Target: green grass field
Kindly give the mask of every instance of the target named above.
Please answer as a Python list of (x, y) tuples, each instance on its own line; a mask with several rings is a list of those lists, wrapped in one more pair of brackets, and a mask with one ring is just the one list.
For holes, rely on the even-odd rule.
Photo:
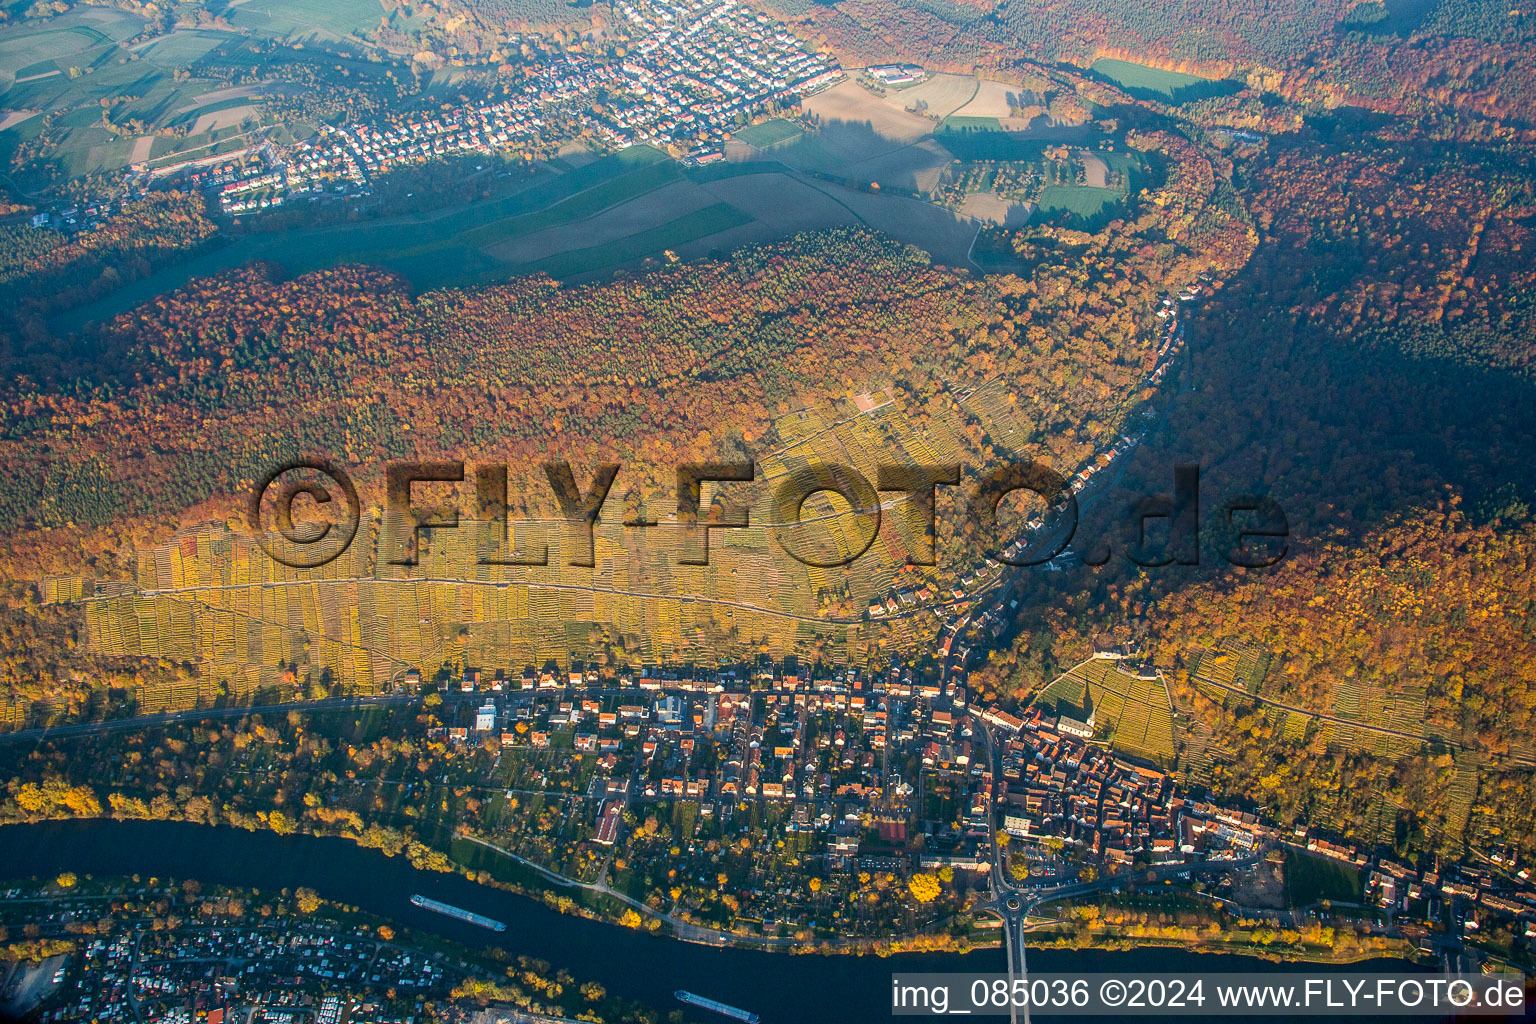
[(987, 117), (952, 115), (944, 119), (942, 129), (948, 131), (1003, 131), (1002, 121), (995, 117)]
[(384, 15), (383, 6), (376, 0), (329, 0), (321, 5), (308, 0), (253, 0), (253, 2), (230, 8), (228, 20), (239, 29), (249, 29), (259, 35), (291, 40), (321, 38), (342, 39), (353, 33), (375, 28)]
[(1363, 894), (1359, 872), (1348, 865), (1323, 857), (1314, 856), (1295, 850), (1287, 850), (1285, 866), (1287, 900), (1292, 907), (1305, 907), (1324, 899), (1346, 902), (1358, 902)]
[(1106, 208), (1123, 199), (1125, 194), (1119, 190), (1080, 185), (1050, 185), (1042, 187), (1037, 207), (1041, 211), (1062, 211), (1087, 219), (1097, 216)]
[(49, 24), (56, 27), (67, 24), (84, 26), (115, 42), (123, 42), (139, 34), (147, 22), (144, 16), (105, 6), (76, 5), (73, 10), (50, 21)]
[(735, 136), (742, 141), (759, 148), (768, 148), (796, 138), (803, 134), (803, 130), (786, 120), (778, 118), (744, 128), (736, 132)]
[(1129, 89), (1145, 90), (1162, 93), (1171, 99), (1180, 89), (1201, 84), (1210, 80), (1190, 74), (1162, 69), (1109, 58), (1101, 58), (1090, 65), (1092, 70)]
[(1134, 97), (1180, 104), (1199, 99), (1231, 94), (1242, 88), (1242, 84), (1234, 80), (1205, 78), (1194, 75), (1106, 58), (1096, 61), (1090, 69), (1103, 78), (1119, 85)]
[(139, 52), (142, 58), (168, 68), (185, 67), (204, 57), (212, 50), (236, 37), (226, 33), (198, 30), (176, 32)]
[(49, 59), (15, 70), (15, 76), (19, 79), (27, 79), (59, 70), (56, 60)]
[(61, 28), (53, 27), (39, 31), (25, 32), (0, 40), (0, 70), (23, 78), (22, 70), (35, 74), (47, 69), (39, 67), (46, 62), (65, 61), (82, 66), (90, 62), (84, 57), (96, 48), (111, 46), (113, 41), (99, 31), (84, 25)]

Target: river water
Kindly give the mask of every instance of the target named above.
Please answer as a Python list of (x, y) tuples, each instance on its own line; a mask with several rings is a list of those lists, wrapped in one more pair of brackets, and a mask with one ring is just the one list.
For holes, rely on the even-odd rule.
[[(49, 876), (67, 870), (82, 874), (159, 876), (270, 890), (307, 886), (327, 898), (477, 947), (490, 945), (543, 959), (583, 980), (597, 980), (613, 993), (668, 1011), (678, 1007), (671, 994), (681, 987), (759, 1012), (765, 1024), (842, 1024), (889, 1019), (891, 973), (917, 971), (1003, 972), (1007, 969), (1000, 949), (965, 954), (917, 954), (892, 957), (802, 956), (695, 945), (558, 913), (529, 898), (478, 885), (460, 876), (416, 870), (402, 857), (391, 858), (340, 838), (289, 836), (171, 822), (91, 820), (0, 827), (0, 877)], [(1031, 973), (1136, 970), (1275, 971), (1279, 966), (1252, 958), (1157, 949), (1126, 953), (1033, 950), (1027, 956)], [(415, 892), (505, 921), (508, 931), (496, 934), (410, 905)]]

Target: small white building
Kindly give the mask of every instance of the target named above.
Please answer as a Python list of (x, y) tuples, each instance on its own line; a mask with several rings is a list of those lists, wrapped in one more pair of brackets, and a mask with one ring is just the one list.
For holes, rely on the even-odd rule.
[(497, 710), (493, 702), (488, 702), (478, 709), (476, 716), (476, 732), (489, 732), (495, 730), (497, 717)]
[(1094, 714), (1090, 714), (1086, 722), (1066, 715), (1059, 716), (1057, 726), (1059, 732), (1085, 739), (1091, 739), (1094, 734)]

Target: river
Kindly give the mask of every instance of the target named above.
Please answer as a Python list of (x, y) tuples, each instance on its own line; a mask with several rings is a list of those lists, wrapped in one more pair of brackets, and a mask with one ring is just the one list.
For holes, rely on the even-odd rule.
[[(617, 995), (637, 1000), (667, 1012), (678, 1007), (672, 992), (682, 987), (759, 1012), (766, 1024), (840, 1024), (887, 1019), (893, 971), (1006, 971), (1001, 950), (981, 950), (966, 954), (916, 954), (893, 957), (801, 956), (690, 944), (555, 912), (531, 899), (479, 885), (460, 876), (416, 870), (402, 857), (391, 858), (336, 837), (290, 836), (172, 822), (89, 820), (0, 827), (0, 877), (50, 876), (66, 870), (81, 874), (158, 876), (269, 890), (307, 886), (329, 899), (473, 946), (494, 945), (566, 968), (580, 980), (596, 980)], [(1027, 960), (1031, 973), (1137, 970), (1275, 971), (1279, 966), (1253, 958), (1160, 949), (1126, 953), (1031, 950)], [(411, 906), (408, 898), (416, 892), (507, 922), (506, 933), (493, 933)]]

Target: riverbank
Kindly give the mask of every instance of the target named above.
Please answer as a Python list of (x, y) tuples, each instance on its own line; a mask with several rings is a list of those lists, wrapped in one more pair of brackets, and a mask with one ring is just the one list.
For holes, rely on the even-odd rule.
[(1341, 952), (1311, 948), (1296, 950), (1239, 940), (1225, 941), (1218, 939), (1194, 942), (1134, 935), (1112, 931), (1081, 938), (1032, 930), (1025, 935), (1030, 940), (1030, 957), (1034, 957), (1037, 950), (1120, 952), (1140, 952), (1152, 956), (1156, 950), (1174, 950), (1201, 955), (1245, 957), (1279, 965), (1323, 965), (1340, 967), (1387, 958), (1411, 962), (1416, 954), (1413, 945), (1405, 940), (1388, 940), (1379, 948)]
[[(194, 828), (342, 842), (389, 859), (401, 859), (417, 872), (461, 878), (477, 886), (528, 900), (557, 914), (686, 944), (788, 955), (885, 958), (909, 954), (967, 955), (1002, 949), (1002, 942), (969, 920), (972, 912), (963, 910), (925, 930), (893, 936), (807, 939), (784, 936), (757, 936), (700, 925), (649, 906), (603, 885), (575, 880), (523, 859), (482, 838), (457, 833), (444, 851), (413, 841), (400, 852), (369, 845), (356, 836), (308, 832), (276, 832), (258, 817), (236, 824), (209, 826), (170, 820), (102, 816), (0, 825), (0, 837), (9, 828), (102, 824), (190, 826)], [(1271, 962), (1344, 965), (1382, 956), (1412, 960), (1416, 951), (1409, 941), (1370, 937), (1363, 946), (1359, 937), (1349, 936), (1343, 948), (1317, 942), (1280, 946), (1256, 939), (1257, 930), (1212, 935), (1192, 928), (1189, 935), (1168, 934), (1179, 929), (1108, 925), (1095, 916), (1092, 927), (1074, 926), (1069, 922), (1036, 922), (1029, 931), (1032, 947), (1084, 952), (1130, 952), (1153, 949), (1175, 949), (1201, 955), (1237, 955)]]
[[(293, 835), (173, 822), (94, 819), (0, 826), (0, 859), (11, 876), (50, 876), (66, 870), (82, 875), (132, 875), (198, 878), (206, 883), (274, 890), (308, 887), (323, 897), (465, 945), (564, 964), (624, 998), (660, 1007), (674, 1006), (672, 992), (680, 987), (757, 1011), (767, 1023), (838, 1024), (887, 1017), (890, 981), (893, 972), (997, 972), (1006, 968), (1001, 951), (989, 949), (960, 953), (901, 953), (888, 957), (808, 954), (788, 957), (766, 951), (699, 945), (558, 912), (538, 901), (477, 883), (460, 875), (424, 870), (342, 838)], [(1134, 970), (1277, 971), (1278, 964), (1253, 957), (1201, 954), (1171, 947), (1145, 952), (1032, 948), (1028, 957), (1032, 973)], [(508, 932), (495, 934), (410, 905), (414, 892), (507, 922)], [(1401, 961), (1375, 961), (1385, 969), (1414, 970)]]

